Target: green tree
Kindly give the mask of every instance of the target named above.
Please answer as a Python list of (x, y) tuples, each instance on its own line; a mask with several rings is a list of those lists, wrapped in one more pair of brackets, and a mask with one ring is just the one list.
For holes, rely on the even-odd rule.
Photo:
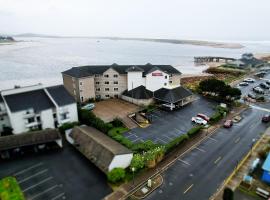
[(109, 172), (108, 171), (107, 177), (108, 181), (114, 183), (116, 183), (123, 180), (125, 177), (125, 170), (122, 168), (114, 168), (114, 169)]

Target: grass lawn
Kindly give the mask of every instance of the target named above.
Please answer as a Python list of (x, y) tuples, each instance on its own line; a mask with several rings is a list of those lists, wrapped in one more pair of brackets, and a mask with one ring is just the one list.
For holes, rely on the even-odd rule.
[(24, 196), (15, 178), (13, 177), (7, 177), (1, 180), (0, 181), (0, 199), (3, 200), (25, 200)]
[(111, 135), (117, 134), (121, 134), (129, 130), (128, 128), (124, 127), (114, 127), (116, 128), (112, 128), (108, 133), (109, 135), (113, 134)]

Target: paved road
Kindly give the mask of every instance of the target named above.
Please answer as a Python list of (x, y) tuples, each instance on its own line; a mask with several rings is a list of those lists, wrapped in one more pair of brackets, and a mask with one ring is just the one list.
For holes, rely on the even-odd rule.
[(164, 200), (162, 199), (179, 200), (206, 200), (214, 194), (217, 189), (233, 170), (236, 165), (251, 148), (254, 138), (258, 139), (261, 133), (267, 128), (265, 124), (261, 123), (261, 117), (264, 113), (264, 111), (249, 109), (242, 113), (243, 120), (237, 124), (236, 124), (230, 129), (221, 128), (212, 136), (201, 144), (195, 149), (183, 156), (166, 171), (164, 173), (164, 182), (162, 186), (151, 194), (147, 199)]

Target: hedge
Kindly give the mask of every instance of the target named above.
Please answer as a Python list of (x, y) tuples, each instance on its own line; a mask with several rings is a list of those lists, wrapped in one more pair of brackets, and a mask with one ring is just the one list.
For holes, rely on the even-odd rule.
[(121, 168), (116, 168), (112, 169), (109, 173), (108, 171), (107, 177), (109, 181), (109, 182), (116, 183), (122, 181), (125, 177), (126, 173), (125, 175), (125, 169)]
[(192, 128), (187, 132), (187, 134), (190, 138), (191, 137), (200, 132), (200, 130), (204, 127), (200, 126), (196, 126)]
[(186, 134), (184, 134), (180, 136), (171, 141), (165, 145), (166, 152), (169, 152), (170, 151), (178, 145), (189, 139), (189, 136)]

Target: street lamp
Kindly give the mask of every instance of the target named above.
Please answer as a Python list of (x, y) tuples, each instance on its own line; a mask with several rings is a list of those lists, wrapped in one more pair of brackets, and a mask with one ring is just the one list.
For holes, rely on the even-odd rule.
[(132, 170), (133, 178), (133, 188), (134, 186), (134, 177), (135, 167), (132, 167), (131, 170)]

